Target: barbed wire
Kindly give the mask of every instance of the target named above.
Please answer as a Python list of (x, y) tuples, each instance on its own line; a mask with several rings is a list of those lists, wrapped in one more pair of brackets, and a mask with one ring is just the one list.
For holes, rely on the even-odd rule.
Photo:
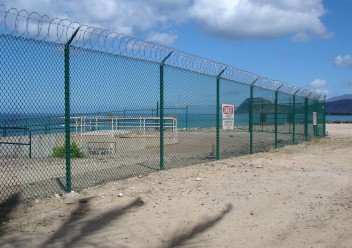
[(57, 18), (51, 19), (46, 15), (41, 15), (36, 12), (28, 12), (25, 10), (19, 10), (15, 8), (6, 9), (5, 4), (0, 4), (0, 34), (5, 34), (18, 37), (28, 38), (40, 41), (46, 41), (55, 43), (66, 44), (70, 39), (76, 30), (79, 29), (71, 44), (73, 46), (97, 50), (129, 57), (147, 60), (159, 63), (172, 52), (172, 53), (165, 63), (167, 65), (176, 67), (212, 76), (216, 76), (225, 69), (221, 77), (225, 79), (239, 83), (250, 85), (255, 81), (254, 85), (261, 88), (274, 91), (278, 90), (280, 92), (293, 95), (312, 98), (316, 100), (324, 100), (322, 94), (301, 88), (275, 80), (259, 76), (253, 73), (249, 72), (221, 63), (197, 56), (191, 55), (182, 51), (152, 42), (134, 38), (123, 34), (103, 29), (80, 24), (63, 18)]
[(250, 85), (260, 78), (258, 75), (245, 71), (232, 67), (226, 67), (226, 69), (222, 75), (220, 76), (223, 78), (240, 83)]
[(280, 89), (278, 90), (283, 93), (292, 95), (299, 91), (300, 88), (296, 86), (288, 85), (290, 84), (283, 83)]

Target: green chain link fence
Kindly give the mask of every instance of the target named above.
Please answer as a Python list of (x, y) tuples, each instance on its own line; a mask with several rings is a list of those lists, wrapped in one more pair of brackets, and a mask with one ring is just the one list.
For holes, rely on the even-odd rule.
[[(316, 93), (240, 70), (236, 68), (187, 54), (180, 51), (144, 41), (59, 19), (47, 20), (43, 17), (27, 15), (14, 9), (6, 10), (5, 5), (0, 5), (0, 71), (1, 75), (0, 98), (0, 199), (3, 203), (14, 195), (19, 195), (22, 202), (80, 189), (115, 180), (171, 168), (192, 165), (246, 154), (250, 154), (301, 142), (312, 138), (325, 136), (325, 98)], [(233, 113), (234, 120), (223, 125), (223, 114)]]

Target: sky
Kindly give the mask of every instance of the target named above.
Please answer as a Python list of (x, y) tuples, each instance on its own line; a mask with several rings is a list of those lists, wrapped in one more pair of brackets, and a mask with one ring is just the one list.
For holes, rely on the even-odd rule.
[(84, 0), (80, 1), (68, 0), (0, 0), (0, 4), (5, 4), (7, 9), (11, 8), (24, 9), (30, 12), (34, 11), (52, 18), (58, 17), (69, 19), (76, 22), (106, 29), (141, 39), (156, 42), (182, 51), (226, 64), (269, 78), (321, 93), (328, 98), (339, 95), (352, 93), (352, 0), (191, 0)]

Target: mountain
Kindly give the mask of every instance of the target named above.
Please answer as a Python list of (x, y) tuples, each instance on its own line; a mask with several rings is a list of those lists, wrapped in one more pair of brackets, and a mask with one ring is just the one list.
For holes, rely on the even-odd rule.
[(345, 95), (337, 96), (334, 97), (327, 99), (326, 103), (327, 102), (332, 102), (342, 100), (348, 99), (352, 99), (352, 94), (343, 94)]
[(336, 114), (334, 115), (341, 114), (343, 115), (350, 114), (352, 115), (352, 98), (350, 99), (346, 99), (329, 102), (326, 103), (326, 113), (329, 114)]
[[(257, 97), (259, 98), (253, 98), (253, 112), (260, 112), (262, 109), (262, 105), (266, 110), (269, 109), (273, 109), (273, 102), (270, 101), (263, 98)], [(250, 98), (248, 98), (244, 100), (237, 109), (236, 112), (239, 113), (247, 113), (249, 112), (249, 108)], [(264, 111), (267, 112), (269, 111)]]
[[(352, 115), (352, 94), (345, 94), (345, 95), (329, 99), (329, 100), (334, 99), (338, 99), (344, 97), (351, 97), (351, 99), (346, 99), (330, 101), (327, 101), (326, 106), (326, 113), (332, 115)], [(253, 98), (253, 113), (274, 113), (275, 109), (274, 102), (265, 99), (260, 97), (256, 98)], [(236, 111), (238, 113), (249, 113), (249, 103), (251, 99), (247, 98), (239, 105)], [(278, 104), (278, 113), (288, 113), (292, 111), (292, 105)], [(296, 109), (297, 112), (302, 112), (304, 109), (300, 110)], [(303, 109), (303, 106), (299, 107)]]
[[(274, 102), (265, 99), (260, 97), (256, 97), (258, 98), (253, 98), (253, 113), (274, 113), (275, 111), (275, 106)], [(247, 98), (240, 104), (236, 110), (237, 113), (247, 113), (249, 112), (249, 108), (250, 98)], [(286, 105), (282, 104), (278, 104), (278, 112), (285, 113), (286, 113), (291, 111), (291, 106)]]

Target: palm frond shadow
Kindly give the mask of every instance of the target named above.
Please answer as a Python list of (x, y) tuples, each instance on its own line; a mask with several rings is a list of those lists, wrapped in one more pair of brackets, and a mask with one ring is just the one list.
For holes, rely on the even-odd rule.
[(89, 203), (92, 198), (93, 197), (88, 197), (90, 198), (84, 198), (80, 200), (78, 205), (76, 209), (75, 210), (71, 212), (70, 216), (52, 236), (41, 246), (46, 247), (53, 243), (54, 241), (65, 237), (71, 232), (72, 232), (72, 228), (82, 219), (89, 213)]
[(190, 241), (191, 240), (208, 229), (216, 224), (224, 218), (224, 216), (228, 214), (233, 208), (232, 204), (228, 204), (224, 210), (222, 211), (217, 215), (211, 218), (208, 218), (190, 227), (185, 227), (181, 228), (175, 232), (174, 232), (173, 236), (169, 238), (165, 246), (165, 248), (177, 247), (178, 246), (183, 245), (186, 241)]
[(134, 207), (138, 207), (144, 205), (144, 203), (140, 197), (137, 198), (122, 208), (114, 209), (105, 213), (98, 219), (89, 219), (85, 221), (81, 219), (86, 217), (90, 212), (89, 202), (92, 198), (85, 198), (80, 200), (76, 210), (73, 211), (67, 221), (62, 224), (58, 231), (55, 232), (41, 247), (50, 247), (57, 240), (63, 239), (67, 239), (72, 231), (76, 226), (79, 226), (79, 234), (75, 235), (70, 238), (69, 242), (65, 243), (65, 247), (74, 247), (77, 243), (81, 241), (85, 238), (106, 227), (112, 222), (124, 214), (130, 209)]
[(6, 238), (3, 237), (7, 232), (6, 224), (11, 217), (10, 218), (11, 213), (15, 211), (16, 207), (20, 204), (20, 193), (15, 193), (11, 195), (7, 198), (7, 199), (1, 202), (0, 203), (0, 247), (11, 244), (18, 247), (20, 246), (21, 241), (14, 240), (10, 240)]
[[(20, 192), (19, 194), (18, 192), (11, 195), (5, 200), (1, 202), (0, 203), (0, 223), (1, 225), (8, 220), (10, 214), (15, 210), (17, 205), (19, 205), (20, 201)], [(0, 230), (0, 236), (4, 234), (4, 231), (2, 227)]]

